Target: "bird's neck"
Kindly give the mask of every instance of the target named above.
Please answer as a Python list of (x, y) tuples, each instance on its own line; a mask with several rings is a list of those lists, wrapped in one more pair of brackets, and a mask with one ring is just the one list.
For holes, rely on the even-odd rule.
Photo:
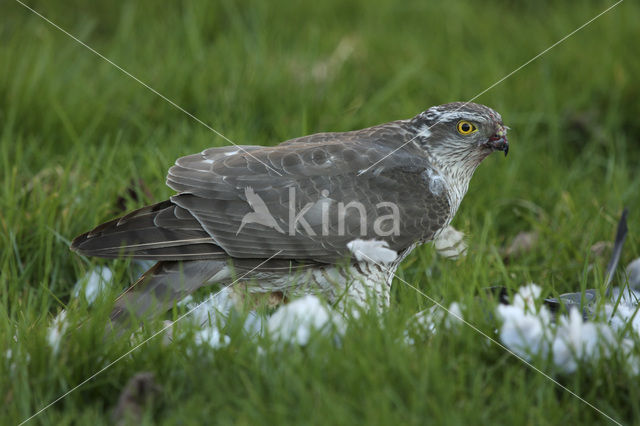
[(482, 158), (477, 158), (463, 151), (459, 155), (448, 153), (445, 155), (438, 155), (439, 153), (431, 152), (431, 159), (432, 162), (443, 177), (447, 183), (450, 208), (450, 220), (455, 215), (460, 205), (462, 200), (468, 189), (470, 181), (476, 169), (482, 160)]

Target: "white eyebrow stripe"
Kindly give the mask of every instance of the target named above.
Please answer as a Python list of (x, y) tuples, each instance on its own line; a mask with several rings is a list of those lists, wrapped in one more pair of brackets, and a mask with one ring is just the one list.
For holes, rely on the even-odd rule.
[(439, 121), (452, 121), (456, 120), (465, 119), (473, 121), (486, 121), (486, 117), (480, 114), (473, 113), (469, 112), (457, 111), (448, 111), (444, 112), (427, 112), (427, 118), (432, 120)]

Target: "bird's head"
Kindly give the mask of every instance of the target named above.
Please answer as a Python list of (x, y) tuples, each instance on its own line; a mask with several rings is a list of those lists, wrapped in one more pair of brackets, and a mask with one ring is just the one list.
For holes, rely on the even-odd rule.
[(469, 102), (456, 102), (432, 107), (415, 117), (412, 122), (419, 134), (416, 140), (432, 159), (446, 168), (467, 169), (472, 173), (481, 161), (494, 151), (502, 151), (507, 155), (509, 147), (506, 135), (508, 127), (504, 126), (500, 114), (486, 106)]

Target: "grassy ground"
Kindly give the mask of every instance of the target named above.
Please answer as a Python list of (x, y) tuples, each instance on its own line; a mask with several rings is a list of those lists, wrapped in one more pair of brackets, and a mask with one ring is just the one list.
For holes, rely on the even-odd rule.
[[(607, 7), (608, 1), (526, 3), (513, 1), (465, 2), (324, 1), (311, 4), (286, 0), (277, 5), (262, 1), (74, 2), (29, 1), (34, 8), (237, 143), (270, 144), (311, 132), (353, 129), (414, 115), (434, 104), (469, 99)], [(109, 290), (91, 307), (69, 296), (75, 280), (101, 261), (84, 259), (68, 252), (69, 239), (118, 214), (117, 198), (134, 182), (144, 181), (148, 189), (124, 200), (128, 209), (169, 196), (163, 177), (176, 157), (228, 143), (13, 1), (0, 4), (0, 270), (0, 424), (18, 423), (130, 349), (128, 339), (104, 343), (100, 336), (113, 299), (131, 278), (127, 261), (109, 262), (123, 286)], [(493, 155), (478, 170), (453, 225), (468, 234), (470, 248), (467, 258), (452, 262), (437, 257), (431, 247), (423, 247), (404, 263), (400, 275), (446, 305), (456, 300), (468, 305), (464, 317), (492, 335), (494, 326), (473, 297), (483, 286), (502, 285), (514, 289), (532, 280), (552, 294), (599, 286), (606, 259), (589, 251), (594, 242), (611, 239), (622, 206), (630, 206), (630, 231), (621, 264), (640, 256), (639, 218), (640, 61), (637, 54), (638, 3), (627, 1), (478, 99), (500, 111), (510, 128), (511, 153), (507, 159)], [(218, 351), (197, 347), (188, 338), (164, 347), (156, 338), (35, 418), (33, 424), (105, 424), (123, 386), (137, 371), (153, 371), (162, 391), (145, 411), (142, 423), (333, 424), (371, 423), (498, 424), (603, 424), (607, 419), (468, 328), (433, 335), (411, 347), (401, 343), (404, 326), (414, 313), (432, 304), (397, 280), (390, 311), (380, 318), (368, 316), (350, 325), (341, 345), (321, 336), (305, 348), (277, 349), (267, 342), (248, 338), (231, 329), (232, 344)], [(582, 367), (573, 375), (556, 374), (547, 360), (536, 360), (537, 366), (623, 424), (640, 420), (640, 386), (616, 360)], [(44, 339), (52, 317), (65, 307), (71, 324), (87, 324), (66, 337), (59, 353), (54, 355)], [(531, 250), (505, 263), (500, 251), (521, 231), (537, 231), (541, 239)], [(257, 346), (265, 348), (264, 356), (256, 356)]]

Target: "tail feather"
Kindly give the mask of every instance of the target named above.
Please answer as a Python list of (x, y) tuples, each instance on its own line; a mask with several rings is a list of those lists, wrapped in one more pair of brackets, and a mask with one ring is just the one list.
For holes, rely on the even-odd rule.
[(111, 321), (111, 329), (121, 331), (134, 320), (140, 321), (151, 318), (167, 311), (175, 303), (209, 282), (223, 282), (231, 277), (231, 271), (225, 260), (200, 260), (187, 262), (173, 261), (159, 262), (150, 269), (134, 284), (118, 297), (110, 317)]
[(74, 239), (71, 245), (71, 249), (83, 255), (107, 258), (118, 258), (126, 255), (137, 259), (172, 260), (221, 259), (228, 257), (226, 253), (220, 248), (192, 215), (187, 210), (175, 205), (170, 201), (165, 201), (160, 203), (139, 209), (127, 215), (105, 223), (86, 233), (81, 235)]

